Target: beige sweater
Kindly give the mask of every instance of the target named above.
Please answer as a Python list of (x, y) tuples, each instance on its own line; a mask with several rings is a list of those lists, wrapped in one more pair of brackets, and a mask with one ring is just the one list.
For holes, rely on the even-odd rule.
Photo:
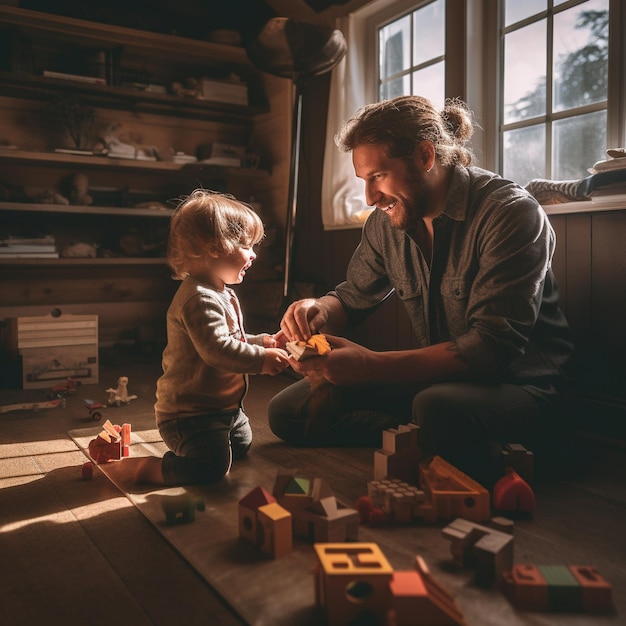
[(199, 283), (191, 278), (186, 278), (181, 284), (170, 305), (167, 315), (167, 345), (163, 353), (162, 364), (163, 373), (157, 382), (155, 411), (157, 423), (180, 417), (203, 414), (208, 412), (240, 408), (247, 389), (247, 373), (260, 373), (263, 365), (265, 349), (262, 345), (266, 334), (250, 335), (245, 333), (240, 306), (234, 291), (227, 286), (223, 292)]

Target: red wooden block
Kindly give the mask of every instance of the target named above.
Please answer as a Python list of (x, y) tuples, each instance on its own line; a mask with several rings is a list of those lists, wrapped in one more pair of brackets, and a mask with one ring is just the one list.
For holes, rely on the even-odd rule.
[(531, 487), (513, 470), (509, 468), (505, 476), (499, 479), (494, 486), (493, 491), (493, 506), (500, 511), (520, 512), (531, 513), (535, 510), (535, 496)]
[(90, 461), (88, 461), (83, 464), (81, 468), (81, 472), (82, 480), (91, 480), (93, 477), (93, 463)]
[(602, 613), (613, 611), (612, 592), (612, 588), (610, 584), (601, 577), (596, 568), (589, 566), (578, 566), (574, 565), (568, 567), (581, 587), (582, 599), (582, 607), (585, 612), (596, 613)]
[(542, 611), (547, 609), (548, 605), (548, 587), (546, 581), (537, 567), (531, 564), (519, 564), (513, 566), (510, 572), (504, 572), (502, 576), (504, 591), (512, 604), (518, 609), (532, 611)]

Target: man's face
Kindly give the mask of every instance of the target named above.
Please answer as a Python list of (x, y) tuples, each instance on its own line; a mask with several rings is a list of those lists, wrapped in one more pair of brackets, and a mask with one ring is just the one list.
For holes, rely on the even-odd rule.
[(369, 206), (374, 206), (385, 213), (395, 228), (408, 229), (428, 213), (428, 204), (431, 193), (430, 186), (426, 178), (424, 168), (419, 159), (415, 158), (409, 162), (401, 158), (391, 158), (386, 155), (383, 145), (361, 145), (354, 148), (352, 156), (356, 175), (365, 181), (366, 201)]

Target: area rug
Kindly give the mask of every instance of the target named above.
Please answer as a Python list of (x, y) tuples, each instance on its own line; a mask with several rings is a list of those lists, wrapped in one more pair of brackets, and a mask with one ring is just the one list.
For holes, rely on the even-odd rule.
[[(277, 468), (261, 456), (251, 451), (249, 457), (235, 464), (229, 476), (218, 485), (198, 488), (153, 488), (137, 485), (122, 477), (121, 466), (124, 461), (112, 461), (95, 466), (119, 488), (163, 536), (248, 624), (256, 626), (277, 626), (284, 625), (313, 626), (320, 623), (320, 616), (315, 604), (313, 569), (315, 558), (312, 545), (295, 539), (292, 554), (273, 560), (254, 545), (239, 537), (238, 520), (238, 501), (259, 485), (271, 492)], [(204, 498), (205, 510), (196, 512), (194, 522), (168, 525), (162, 507), (164, 499), (185, 493)], [(145, 430), (131, 433), (130, 457), (153, 455), (162, 456), (166, 449), (157, 430)], [(69, 435), (89, 459), (88, 444), (101, 431), (102, 426), (69, 431)]]

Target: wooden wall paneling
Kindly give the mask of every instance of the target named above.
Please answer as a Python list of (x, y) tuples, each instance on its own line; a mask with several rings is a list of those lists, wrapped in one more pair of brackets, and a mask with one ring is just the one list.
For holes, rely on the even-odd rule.
[(269, 101), (270, 112), (255, 117), (255, 130), (250, 140), (249, 149), (260, 156), (260, 165), (271, 170), (271, 177), (259, 180), (256, 185), (258, 195), (257, 199), (261, 204), (266, 223), (277, 225), (282, 237), (286, 221), (287, 201), (290, 161), (291, 123), (293, 100), (293, 88), (290, 80), (273, 76), (264, 73), (262, 78)]
[(595, 339), (611, 350), (613, 354), (622, 356), (626, 347), (626, 328), (624, 322), (624, 314), (626, 310), (626, 239), (624, 235), (626, 228), (626, 212), (621, 212), (596, 213), (592, 217), (592, 252), (590, 265), (593, 275), (591, 294), (592, 317)]
[(559, 285), (560, 297), (560, 306), (567, 317), (567, 240), (566, 236), (567, 232), (567, 216), (561, 215), (550, 216), (550, 221), (556, 236), (556, 246), (552, 261), (552, 268)]
[(568, 320), (577, 343), (582, 344), (592, 335), (591, 296), (592, 277), (591, 270), (591, 235), (592, 219), (589, 214), (573, 214), (566, 216), (565, 241), (565, 309)]
[(171, 297), (179, 283), (170, 278), (169, 270), (164, 264), (146, 265), (123, 264), (123, 262), (117, 265), (69, 266), (27, 266), (19, 268), (0, 267), (0, 280), (3, 285), (4, 295), (2, 301), (3, 308), (22, 304), (29, 306), (41, 305), (58, 306), (69, 303), (90, 303), (116, 301), (124, 302), (148, 300), (166, 300)]
[(55, 307), (72, 314), (99, 314), (100, 343), (104, 344), (133, 339), (138, 325), (148, 325), (162, 336), (164, 329), (166, 311), (178, 283), (170, 278), (167, 268), (163, 265), (114, 265), (65, 267), (62, 272), (56, 265), (19, 268), (0, 268), (0, 277), (5, 293), (0, 310), (0, 319), (22, 316), (48, 315)]

